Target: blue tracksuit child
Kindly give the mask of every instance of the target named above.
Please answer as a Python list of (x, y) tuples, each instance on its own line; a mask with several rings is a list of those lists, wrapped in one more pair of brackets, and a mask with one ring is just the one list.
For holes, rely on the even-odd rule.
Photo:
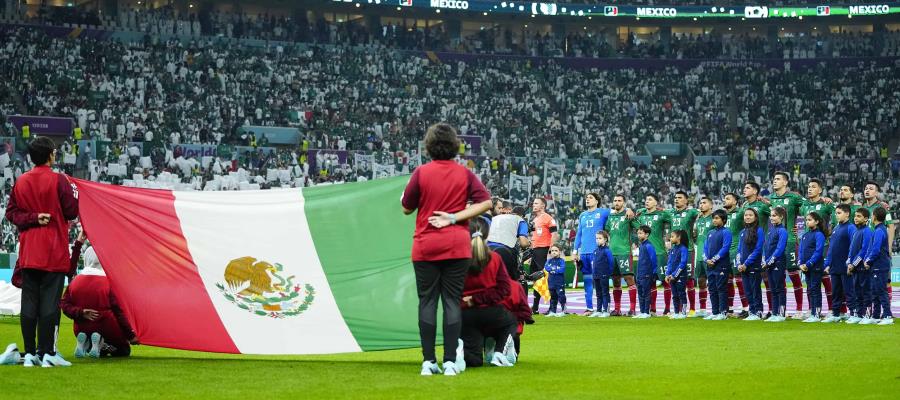
[(592, 274), (593, 258), (594, 251), (597, 247), (595, 236), (597, 232), (603, 229), (610, 214), (610, 209), (606, 208), (595, 208), (597, 209), (584, 211), (579, 217), (579, 223), (574, 243), (581, 262), (581, 270), (584, 286), (587, 311), (593, 311), (593, 286), (594, 278)]
[(798, 265), (805, 265), (807, 269), (806, 273), (807, 293), (808, 301), (810, 305), (811, 317), (819, 318), (822, 305), (821, 283), (824, 267), (824, 254), (825, 238), (823, 233), (819, 229), (814, 230), (809, 230), (802, 235), (799, 246), (798, 257)]
[(871, 316), (871, 309), (873, 301), (872, 296), (871, 280), (872, 272), (870, 269), (866, 268), (863, 261), (870, 246), (873, 233), (865, 222), (861, 225), (856, 225), (856, 230), (853, 235), (849, 249), (847, 261), (848, 268), (852, 267), (853, 287), (855, 298), (853, 302), (855, 309), (851, 311), (855, 317), (862, 318)]
[(558, 302), (561, 308), (561, 312), (565, 312), (566, 297), (565, 292), (565, 272), (566, 268), (564, 259), (559, 257), (547, 259), (545, 266), (545, 270), (549, 273), (548, 282), (551, 298), (549, 308), (550, 313), (556, 313)]
[(763, 308), (761, 287), (762, 279), (762, 271), (761, 267), (765, 237), (765, 233), (761, 227), (756, 227), (756, 239), (752, 245), (748, 245), (745, 239), (749, 233), (747, 229), (743, 229), (740, 234), (738, 246), (738, 254), (736, 260), (738, 265), (743, 265), (747, 268), (743, 273), (743, 278), (742, 283), (748, 299), (749, 310), (750, 314), (762, 317)]
[(707, 273), (709, 293), (713, 315), (718, 315), (723, 314), (728, 310), (726, 289), (727, 283), (727, 275), (731, 270), (729, 251), (731, 244), (731, 235), (730, 231), (724, 227), (717, 227), (710, 231), (704, 246), (704, 262), (708, 261), (712, 261), (714, 265), (708, 266)]
[(848, 274), (846, 261), (849, 253), (852, 238), (856, 230), (856, 226), (849, 222), (845, 222), (837, 225), (834, 229), (829, 241), (829, 248), (824, 263), (825, 268), (827, 269), (832, 281), (832, 316), (838, 316), (845, 305), (850, 310), (855, 310), (852, 278)]
[(874, 229), (870, 245), (866, 254), (865, 260), (865, 264), (870, 266), (872, 272), (871, 283), (871, 287), (873, 299), (873, 313), (872, 318), (877, 319), (892, 318), (889, 289), (891, 260), (890, 259), (888, 237), (886, 228), (883, 222), (877, 225)]
[(612, 253), (608, 246), (598, 246), (592, 254), (593, 284), (597, 294), (597, 311), (604, 313), (609, 312), (609, 304), (610, 300), (609, 287), (610, 277), (612, 273), (614, 265), (614, 261)]
[(772, 310), (770, 310), (773, 315), (783, 317), (786, 309), (785, 269), (787, 265), (787, 259), (785, 253), (788, 235), (787, 231), (783, 224), (778, 224), (771, 227), (767, 235), (764, 251), (764, 262), (770, 289), (772, 292)]
[(639, 257), (637, 269), (637, 281), (639, 301), (639, 305), (641, 314), (649, 314), (651, 309), (650, 300), (650, 294), (652, 287), (655, 287), (658, 269), (657, 254), (655, 248), (649, 240), (644, 240), (639, 247)]
[(670, 284), (672, 288), (675, 311), (676, 314), (684, 313), (684, 308), (687, 301), (685, 289), (685, 285), (687, 278), (687, 262), (689, 258), (688, 248), (684, 244), (673, 245), (668, 254), (668, 260), (665, 273), (667, 277), (670, 276), (674, 279)]

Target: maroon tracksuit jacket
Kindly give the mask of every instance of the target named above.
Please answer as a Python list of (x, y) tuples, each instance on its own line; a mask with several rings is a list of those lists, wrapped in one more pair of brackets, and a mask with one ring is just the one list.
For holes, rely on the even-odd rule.
[[(75, 219), (78, 215), (78, 204), (71, 185), (65, 175), (53, 172), (48, 166), (38, 166), (20, 177), (13, 187), (6, 210), (6, 218), (16, 226), (19, 232), (20, 249), (17, 267), (27, 269), (34, 269), (59, 273), (68, 273), (70, 269), (68, 226), (67, 221)], [(47, 213), (51, 215), (50, 223), (42, 226), (38, 222), (39, 213)]]
[[(81, 272), (70, 284), (60, 303), (63, 313), (74, 321), (74, 335), (83, 332), (89, 335), (95, 332), (100, 333), (106, 342), (118, 348), (128, 347), (128, 341), (134, 338), (135, 334), (118, 304), (111, 290), (107, 277), (103, 275), (95, 275), (88, 272)], [(92, 309), (100, 312), (100, 318), (94, 321), (89, 321), (82, 316), (83, 309)]]

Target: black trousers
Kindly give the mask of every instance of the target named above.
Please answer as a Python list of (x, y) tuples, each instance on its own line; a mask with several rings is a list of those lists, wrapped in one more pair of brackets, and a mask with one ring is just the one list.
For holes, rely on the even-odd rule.
[(419, 304), (418, 312), (420, 337), (424, 361), (431, 361), (436, 362), (435, 349), (437, 319), (437, 303), (440, 296), (443, 306), (444, 361), (455, 361), (461, 326), (461, 316), (460, 307), (466, 272), (471, 262), (469, 258), (434, 261), (413, 261)]
[[(541, 247), (539, 248), (534, 248), (532, 252), (532, 259), (530, 269), (530, 274), (544, 269), (549, 251), (549, 247)], [(533, 312), (537, 312), (539, 306), (540, 296), (539, 292), (533, 289), (533, 296), (534, 298), (532, 308)]]
[[(65, 281), (65, 274), (49, 272), (27, 268), (22, 270), (23, 275), (20, 324), (26, 353), (43, 356), (43, 354), (56, 354), (56, 342), (61, 314), (59, 305)], [(37, 347), (35, 343), (35, 334), (37, 330)]]
[[(462, 311), (462, 337), (464, 344), (464, 354), (467, 367), (477, 367), (483, 365), (483, 355), (485, 350), (491, 350), (495, 352), (502, 352), (508, 337), (513, 336), (515, 342), (517, 325), (515, 318), (504, 308), (500, 305), (483, 308), (470, 308)], [(485, 337), (494, 337), (494, 349), (484, 349)]]

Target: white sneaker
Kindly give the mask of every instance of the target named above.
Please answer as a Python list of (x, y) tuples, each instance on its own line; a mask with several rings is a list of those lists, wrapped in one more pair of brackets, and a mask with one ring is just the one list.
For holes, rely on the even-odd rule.
[(450, 361), (447, 361), (443, 363), (444, 376), (455, 376), (461, 374), (462, 372), (454, 362)]
[(504, 346), (503, 353), (504, 357), (506, 358), (510, 365), (515, 365), (517, 362), (517, 353), (516, 353), (514, 340), (512, 335), (509, 335)]
[(458, 339), (458, 345), (456, 351), (456, 359), (455, 364), (459, 369), (460, 373), (466, 370), (466, 364), (464, 356), (464, 347), (463, 349), (464, 344), (462, 339)]
[(825, 323), (831, 323), (840, 322), (841, 318), (837, 316), (832, 315), (827, 318), (824, 319), (820, 322)]
[(723, 313), (719, 314), (711, 320), (718, 321), (722, 321), (727, 319), (727, 315)]
[(638, 316), (638, 319), (650, 319), (651, 317), (651, 315), (647, 313), (643, 313)]
[(708, 316), (707, 312), (704, 310), (699, 310), (695, 312), (694, 317), (700, 318), (704, 318)]
[(784, 321), (784, 317), (783, 317), (776, 315), (772, 315), (767, 319), (763, 322), (780, 322)]
[(603, 313), (597, 312), (592, 312), (589, 316), (588, 314), (588, 318), (599, 318), (602, 314)]
[(491, 364), (492, 365), (500, 367), (511, 367), (513, 366), (508, 360), (505, 355), (499, 352), (494, 352), (492, 357)]
[(745, 317), (744, 321), (759, 321), (763, 319), (756, 314), (750, 314), (746, 319)]
[(91, 334), (91, 348), (88, 354), (91, 358), (100, 358), (100, 350), (102, 346), (102, 338), (100, 334), (96, 332)]
[(875, 324), (878, 322), (877, 321), (869, 317), (865, 317), (860, 320), (859, 325), (866, 325)]
[(802, 321), (802, 322), (807, 323), (816, 323), (821, 321), (820, 318), (814, 315), (811, 315), (810, 317)]
[(14, 343), (8, 345), (5, 351), (0, 356), (0, 365), (16, 365), (20, 362), (21, 358), (16, 344)]
[(44, 368), (59, 367), (70, 367), (72, 364), (64, 359), (62, 357), (59, 353), (55, 355), (44, 354), (41, 366)]
[(563, 311), (556, 313), (556, 317), (565, 317), (567, 314)]
[(604, 312), (598, 317), (601, 318), (608, 318), (612, 315), (608, 312)]
[(862, 319), (856, 316), (850, 316), (845, 322), (845, 323), (850, 324), (858, 324)]
[(80, 332), (76, 337), (76, 346), (74, 352), (74, 358), (84, 358), (87, 353), (87, 336), (84, 332)]
[(23, 364), (26, 367), (33, 367), (33, 366), (41, 364), (41, 362), (40, 358), (36, 355), (29, 354), (25, 354), (23, 358), (24, 361)]
[(707, 315), (706, 315), (701, 319), (706, 320), (712, 320), (717, 316), (714, 314), (709, 314)]
[(883, 319), (882, 320), (882, 321), (877, 324), (885, 326), (888, 325), (892, 325), (894, 324), (893, 319), (892, 317), (887, 317)]
[(422, 363), (421, 376), (430, 376), (434, 374), (438, 374), (442, 372), (436, 363), (429, 361), (425, 361)]

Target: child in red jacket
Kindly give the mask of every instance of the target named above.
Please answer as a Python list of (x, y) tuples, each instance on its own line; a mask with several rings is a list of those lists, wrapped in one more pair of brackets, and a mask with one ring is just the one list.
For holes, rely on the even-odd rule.
[(70, 284), (60, 303), (63, 312), (75, 322), (74, 330), (77, 340), (75, 357), (80, 358), (86, 355), (95, 358), (103, 356), (130, 356), (130, 344), (136, 344), (135, 334), (118, 304), (105, 274), (92, 246), (84, 253), (85, 269)]

